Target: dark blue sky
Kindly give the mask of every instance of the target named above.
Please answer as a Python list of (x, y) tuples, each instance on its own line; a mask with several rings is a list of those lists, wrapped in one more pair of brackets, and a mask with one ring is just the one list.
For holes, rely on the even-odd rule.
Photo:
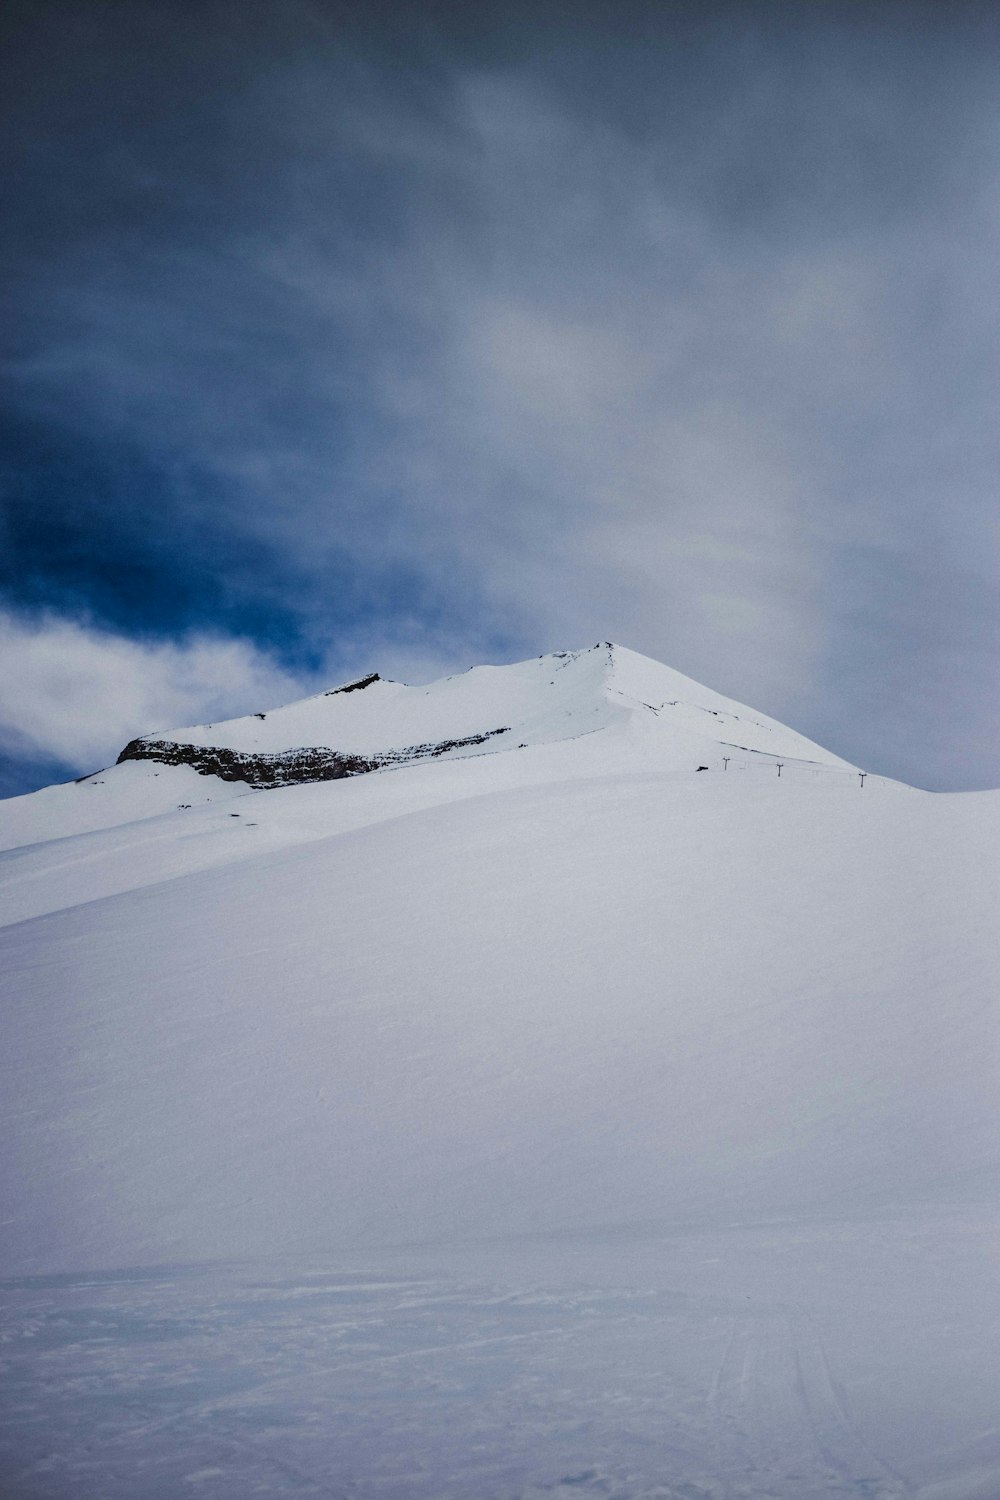
[(0, 734), (6, 792), (91, 768), (132, 734), (255, 706), (367, 668), (413, 678), (613, 637), (790, 722), (854, 760), (921, 785), (959, 788), (1000, 783), (997, 487), (1000, 301), (1000, 20), (995, 7), (898, 5), (344, 6), (320, 3), (49, 2), (6, 6), (2, 103), (4, 381), (0, 429), (0, 658), (7, 688)]

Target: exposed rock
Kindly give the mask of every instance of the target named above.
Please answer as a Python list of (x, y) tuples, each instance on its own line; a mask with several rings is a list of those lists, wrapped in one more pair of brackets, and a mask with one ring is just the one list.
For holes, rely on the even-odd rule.
[(361, 757), (341, 754), (323, 747), (302, 748), (273, 754), (241, 752), (224, 747), (197, 746), (164, 740), (136, 739), (127, 744), (118, 758), (118, 763), (130, 760), (150, 760), (169, 765), (190, 765), (201, 775), (211, 775), (228, 782), (239, 781), (262, 788), (342, 778), (376, 769), (378, 762)]
[(440, 756), (452, 750), (481, 744), (498, 735), (509, 732), (509, 726), (503, 726), (493, 730), (463, 738), (427, 743), (381, 753), (378, 759), (378, 765), (388, 765)]
[(303, 747), (275, 753), (247, 753), (224, 747), (199, 746), (158, 739), (133, 739), (118, 756), (118, 763), (130, 760), (150, 760), (168, 765), (190, 765), (201, 775), (211, 775), (228, 782), (239, 781), (260, 789), (337, 779), (362, 774), (387, 766), (438, 757), (452, 750), (478, 745), (508, 730), (501, 728), (469, 737), (391, 750), (368, 757), (335, 751), (326, 747)]
[(348, 693), (364, 689), (371, 685), (375, 682), (381, 680), (379, 674), (375, 672), (355, 681), (335, 689), (327, 691), (323, 696), (331, 696), (343, 693)]

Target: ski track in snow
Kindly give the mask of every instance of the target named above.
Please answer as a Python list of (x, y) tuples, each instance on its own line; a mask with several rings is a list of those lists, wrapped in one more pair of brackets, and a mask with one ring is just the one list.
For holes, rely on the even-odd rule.
[[(939, 1214), (932, 1219), (778, 1226), (604, 1242), (600, 1239), (374, 1253), (361, 1270), (359, 1257), (179, 1268), (103, 1276), (30, 1278), (7, 1284), (0, 1358), (7, 1412), (0, 1463), (11, 1497), (61, 1500), (99, 1494), (103, 1500), (162, 1500), (191, 1493), (207, 1500), (241, 1500), (247, 1495), (529, 1500), (552, 1495), (638, 1500), (901, 1500), (987, 1500), (1000, 1473), (1000, 1433), (988, 1421), (997, 1334), (975, 1324), (997, 1225), (987, 1220)], [(966, 1340), (936, 1373), (913, 1356), (927, 1332), (906, 1322), (913, 1298), (939, 1258), (953, 1258), (966, 1292), (953, 1287), (941, 1320)], [(942, 1380), (952, 1389), (950, 1409), (920, 1432), (921, 1406)], [(596, 1283), (598, 1271), (632, 1271), (631, 1283)], [(886, 1394), (897, 1409), (895, 1424), (879, 1410)]]
[(753, 1318), (734, 1318), (723, 1359), (713, 1380), (712, 1405), (721, 1426), (733, 1442), (739, 1456), (722, 1466), (765, 1476), (765, 1486), (784, 1485), (792, 1494), (816, 1489), (821, 1494), (839, 1492), (882, 1498), (912, 1495), (912, 1487), (871, 1452), (857, 1432), (833, 1381), (820, 1334), (808, 1322), (788, 1312)]

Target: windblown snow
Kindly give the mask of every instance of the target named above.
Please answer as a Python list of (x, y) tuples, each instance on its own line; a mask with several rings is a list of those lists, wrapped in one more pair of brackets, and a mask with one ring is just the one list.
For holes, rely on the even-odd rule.
[[(373, 676), (290, 706), (219, 724), (150, 732), (113, 768), (0, 805), (5, 1178), (0, 1242), (13, 1303), (13, 1378), (26, 1416), (7, 1445), (7, 1467), (25, 1496), (126, 1495), (139, 1451), (153, 1467), (148, 1494), (246, 1495), (250, 1462), (266, 1494), (735, 1496), (916, 1495), (935, 1500), (1000, 1496), (1000, 1438), (990, 1403), (1000, 1300), (988, 1246), (997, 1222), (1000, 1151), (1000, 793), (930, 795), (861, 771), (775, 721), (632, 652), (607, 644), (410, 687)], [(84, 1342), (56, 1337), (94, 1277), (121, 1267), (158, 1267), (161, 1323), (189, 1284), (217, 1325), (242, 1397), (190, 1407), (188, 1468), (122, 1415), (102, 1460), (84, 1459), (72, 1392), (138, 1377), (130, 1350), (102, 1377)], [(317, 1276), (350, 1292), (347, 1323), (320, 1296), (316, 1324), (289, 1324), (269, 1378), (250, 1262), (307, 1298)], [(256, 1400), (285, 1403), (272, 1438), (234, 1439), (233, 1411), (253, 1414)], [(117, 1319), (153, 1316), (130, 1282), (111, 1295)], [(505, 1427), (533, 1402), (544, 1414), (511, 1456)], [(363, 1421), (332, 1376), (335, 1369), (370, 1391)], [(325, 1445), (316, 1443), (316, 1390), (338, 1411)], [(309, 1398), (291, 1380), (308, 1346), (319, 1363)], [(28, 1324), (56, 1340), (44, 1369), (32, 1360)], [(508, 1300), (485, 1364), (475, 1334)], [(236, 1330), (219, 1309), (249, 1298)], [(53, 1439), (52, 1399), (72, 1418)], [(403, 1406), (400, 1360), (416, 1382)], [(349, 1290), (374, 1276), (368, 1302)]]

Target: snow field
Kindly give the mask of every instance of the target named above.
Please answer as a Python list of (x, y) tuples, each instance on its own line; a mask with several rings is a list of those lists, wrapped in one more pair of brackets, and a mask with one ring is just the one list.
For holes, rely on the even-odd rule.
[(4, 1285), (0, 1365), (8, 1414), (0, 1438), (0, 1470), (13, 1494), (39, 1500), (106, 1500), (329, 1496), (409, 1500), (815, 1500), (991, 1500), (1000, 1490), (1000, 1450), (995, 1421), (996, 1328), (982, 1312), (996, 1302), (996, 1216), (949, 1210), (677, 1233), (584, 1234), (455, 1248), (435, 1247), (25, 1280)]
[(749, 796), (734, 777), (681, 783), (636, 776), (483, 795), (57, 912), (1, 934), (8, 1031), (7, 1138), (19, 1142), (7, 1203), (4, 1263), (12, 1269), (56, 1269), (485, 1233), (877, 1203), (946, 1191), (989, 1170), (997, 1146), (997, 890), (989, 878), (997, 829), (996, 798), (873, 797), (840, 780), (818, 786), (770, 783)]

